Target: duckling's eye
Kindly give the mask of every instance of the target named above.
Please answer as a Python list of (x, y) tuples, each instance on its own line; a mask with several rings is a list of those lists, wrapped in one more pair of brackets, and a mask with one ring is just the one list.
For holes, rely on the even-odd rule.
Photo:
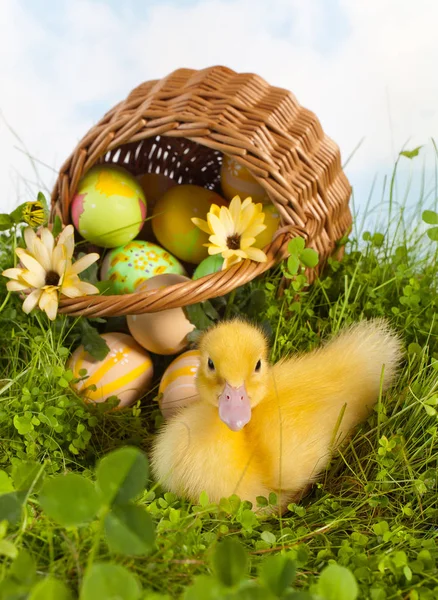
[(255, 369), (256, 372), (259, 372), (261, 368), (261, 360), (259, 359), (256, 364)]
[(213, 362), (210, 357), (209, 359), (208, 357), (208, 368), (212, 371), (214, 371), (215, 367)]

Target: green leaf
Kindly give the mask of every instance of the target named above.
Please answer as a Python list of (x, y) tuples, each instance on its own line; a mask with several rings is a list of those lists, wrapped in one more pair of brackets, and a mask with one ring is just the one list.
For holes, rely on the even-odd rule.
[(419, 146), (414, 149), (409, 151), (409, 150), (402, 151), (399, 153), (400, 155), (408, 158), (411, 159), (417, 156), (418, 156), (419, 152), (422, 147), (423, 146)]
[(26, 415), (20, 416), (15, 413), (13, 421), (14, 426), (17, 430), (20, 435), (25, 435), (31, 432), (34, 428), (31, 422), (31, 415)]
[(422, 214), (422, 220), (426, 223), (432, 225), (438, 225), (438, 213), (434, 211), (429, 210), (425, 210)]
[(5, 471), (1, 470), (0, 471), (0, 494), (2, 494), (14, 491), (14, 487), (13, 487), (11, 478), (9, 476)]
[(148, 461), (145, 454), (136, 448), (128, 446), (117, 450), (110, 453), (99, 462), (96, 472), (97, 484), (101, 492), (101, 496), (107, 505), (116, 504), (124, 504), (139, 494), (145, 489), (149, 474), (149, 470)]
[(429, 238), (433, 241), (438, 241), (438, 227), (433, 227), (426, 231)]
[[(188, 320), (199, 330), (204, 330), (209, 328), (214, 322), (207, 313), (205, 306), (205, 302), (185, 306), (183, 309), (186, 315)], [(213, 308), (210, 302), (211, 309)]]
[(99, 496), (92, 482), (77, 474), (73, 473), (52, 477), (46, 481), (42, 487), (39, 497), (40, 504), (47, 515), (61, 525), (66, 526), (76, 526), (92, 520), (95, 516), (100, 506), (100, 501)]
[(107, 541), (110, 551), (117, 553), (128, 555), (144, 555), (150, 552), (153, 547), (155, 539), (153, 522), (148, 512), (141, 507), (131, 504), (124, 505), (115, 505), (111, 511), (105, 516), (105, 530)]
[(222, 593), (219, 585), (216, 579), (210, 576), (205, 575), (201, 575), (196, 577), (193, 585), (187, 588), (183, 596), (184, 600), (223, 600), (224, 597)]
[(95, 563), (85, 574), (81, 590), (80, 600), (139, 600), (141, 596), (141, 588), (135, 577), (123, 566), (111, 563)]
[(306, 248), (301, 252), (300, 257), (300, 259), (303, 264), (308, 268), (312, 268), (316, 267), (319, 261), (319, 257), (318, 252), (311, 248)]
[(33, 461), (21, 461), (18, 463), (14, 464), (11, 474), (15, 489), (18, 490), (28, 491), (33, 486), (34, 491), (43, 482), (40, 474), (41, 470), (41, 465)]
[(373, 244), (377, 247), (382, 247), (385, 238), (384, 234), (376, 232), (372, 237), (372, 240)]
[(55, 238), (61, 233), (62, 229), (62, 222), (59, 216), (57, 215), (56, 214), (54, 221), (52, 231), (52, 233)]
[(318, 580), (317, 590), (324, 600), (356, 600), (359, 592), (358, 586), (355, 578), (351, 571), (345, 567), (335, 564), (331, 564), (323, 569)]
[(0, 522), (3, 520), (7, 520), (11, 524), (16, 524), (21, 518), (21, 514), (22, 506), (25, 496), (24, 492), (11, 492), (0, 496)]
[(288, 271), (291, 275), (295, 275), (298, 271), (300, 264), (300, 262), (298, 256), (292, 255), (287, 260), (287, 267)]
[(31, 554), (26, 550), (22, 549), (14, 561), (10, 569), (10, 573), (18, 582), (31, 586), (36, 576), (36, 564), (35, 560)]
[(29, 596), (29, 600), (72, 600), (73, 597), (71, 592), (61, 580), (49, 576), (35, 585)]
[(95, 328), (90, 325), (87, 320), (82, 318), (79, 321), (81, 328), (81, 341), (86, 351), (94, 358), (100, 361), (104, 359), (109, 352), (109, 348), (104, 338), (101, 337)]
[(0, 214), (0, 231), (5, 231), (9, 229), (13, 226), (14, 222), (12, 218), (7, 214)]
[(18, 552), (16, 547), (11, 541), (4, 539), (0, 539), (0, 556), (7, 556), (8, 558), (15, 559), (17, 556)]
[(21, 204), (10, 213), (9, 218), (11, 219), (12, 223), (17, 224), (21, 223), (23, 220), (23, 215), (24, 209), (27, 203), (26, 202)]
[(287, 588), (291, 586), (295, 578), (296, 570), (295, 563), (285, 555), (279, 554), (277, 555), (270, 556), (263, 561), (259, 570), (260, 578), (266, 588), (277, 597), (280, 598)]
[(288, 244), (288, 251), (291, 256), (297, 256), (304, 250), (305, 246), (305, 242), (304, 238), (300, 237), (294, 237)]
[(248, 559), (247, 554), (242, 545), (232, 538), (227, 538), (217, 544), (213, 555), (212, 564), (217, 577), (225, 586), (230, 587), (234, 586), (242, 580), (246, 572)]

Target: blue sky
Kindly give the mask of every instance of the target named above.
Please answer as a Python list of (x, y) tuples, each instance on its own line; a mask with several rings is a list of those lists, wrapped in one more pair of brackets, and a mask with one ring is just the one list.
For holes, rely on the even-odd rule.
[[(420, 157), (412, 166), (406, 159), (400, 166), (406, 177), (411, 166), (418, 175), (424, 164), (431, 182), (434, 168), (433, 148), (429, 140), (438, 134), (438, 78), (432, 76), (438, 63), (438, 44), (435, 28), (438, 17), (438, 4), (433, 0), (370, 0), (204, 0), (197, 2), (186, 0), (149, 1), (131, 0), (3, 0), (0, 4), (0, 124), (0, 178), (3, 183), (0, 210), (7, 210), (20, 201), (32, 198), (39, 188), (50, 190), (59, 167), (79, 139), (102, 114), (144, 80), (160, 77), (181, 66), (199, 68), (215, 64), (224, 64), (238, 71), (255, 71), (273, 85), (290, 89), (301, 104), (317, 113), (325, 132), (339, 143), (344, 161), (361, 139), (366, 139), (347, 168), (347, 174), (356, 191), (356, 201), (363, 206), (375, 175), (380, 181), (390, 171), (398, 152), (406, 142), (408, 147), (425, 144)], [(28, 152), (47, 166), (39, 166), (36, 175), (27, 157), (15, 147), (19, 144), (10, 127), (25, 144)]]

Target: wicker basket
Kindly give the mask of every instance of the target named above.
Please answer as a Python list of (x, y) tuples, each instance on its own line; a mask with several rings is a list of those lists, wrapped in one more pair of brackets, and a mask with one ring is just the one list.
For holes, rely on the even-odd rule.
[(134, 89), (125, 100), (115, 106), (86, 135), (63, 165), (53, 190), (51, 220), (59, 214), (64, 224), (70, 222), (69, 206), (82, 175), (97, 163), (118, 163), (135, 175), (158, 171), (181, 183), (194, 183), (220, 192), (220, 168), (224, 154), (231, 156), (240, 164), (247, 167), (277, 208), (281, 217), (281, 225), (274, 240), (266, 250), (268, 260), (265, 264), (247, 260), (218, 273), (161, 290), (115, 296), (90, 296), (62, 300), (60, 306), (63, 313), (93, 317), (124, 315), (158, 311), (192, 304), (225, 294), (251, 280), (287, 256), (287, 244), (291, 237), (301, 234), (320, 255), (320, 268), (335, 248), (336, 242), (348, 232), (351, 224), (351, 215), (348, 203), (352, 189), (341, 167), (339, 148), (323, 132), (317, 116), (299, 105), (291, 92), (271, 86), (255, 74), (238, 74), (227, 68), (218, 66), (202, 70), (178, 69), (163, 79), (146, 82)]

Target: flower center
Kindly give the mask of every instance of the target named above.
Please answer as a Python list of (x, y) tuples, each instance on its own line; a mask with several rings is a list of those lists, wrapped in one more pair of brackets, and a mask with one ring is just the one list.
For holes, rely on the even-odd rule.
[(54, 271), (48, 271), (46, 274), (45, 280), (45, 284), (51, 286), (55, 286), (59, 285), (59, 281), (60, 279), (59, 274)]
[(232, 235), (227, 238), (227, 247), (232, 250), (239, 249), (240, 247), (240, 239), (241, 239), (240, 235), (236, 234)]

